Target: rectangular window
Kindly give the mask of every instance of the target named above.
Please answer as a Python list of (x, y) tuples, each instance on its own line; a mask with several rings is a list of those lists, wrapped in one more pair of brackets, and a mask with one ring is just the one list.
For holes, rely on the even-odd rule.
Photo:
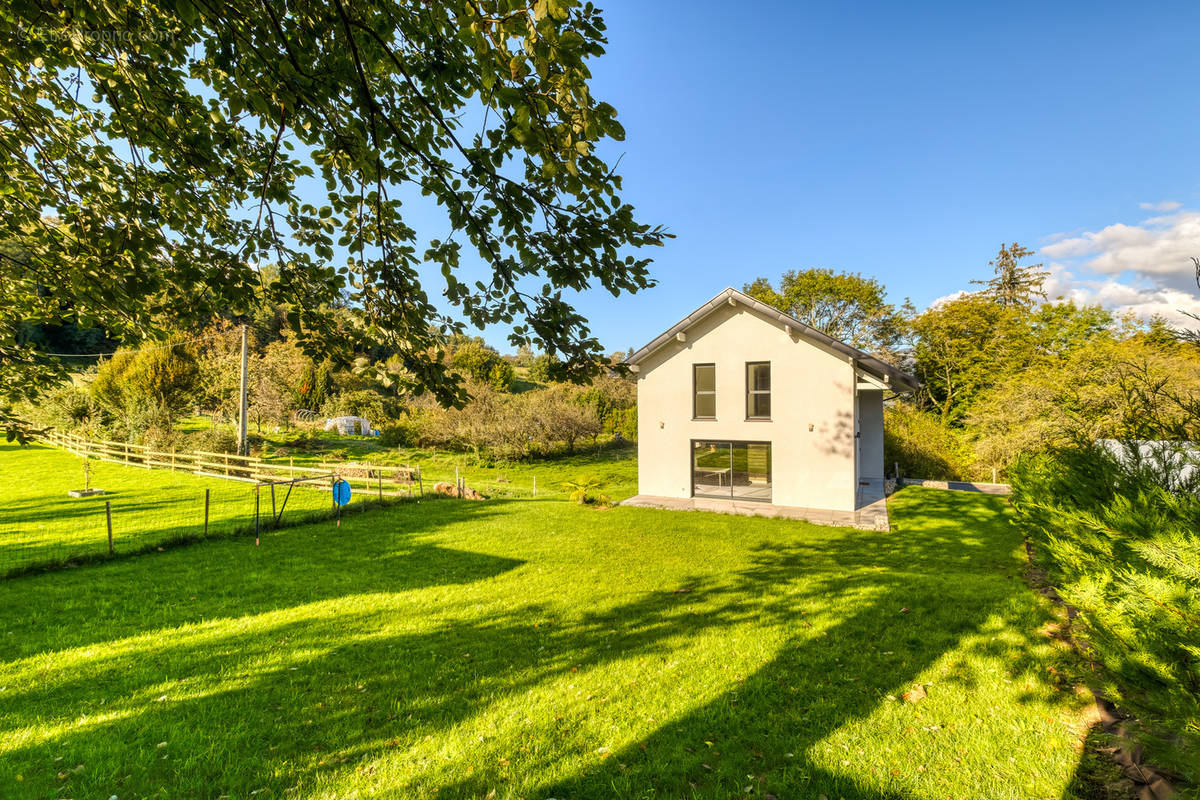
[(693, 496), (738, 500), (753, 500), (770, 502), (772, 498), (771, 444), (767, 442), (721, 441), (703, 441), (693, 440), (691, 463), (693, 482)]
[(746, 367), (747, 407), (747, 419), (764, 419), (769, 420), (771, 416), (771, 389), (770, 362), (747, 362)]
[(693, 419), (715, 419), (716, 415), (715, 364), (693, 364), (693, 386), (694, 390), (693, 409)]

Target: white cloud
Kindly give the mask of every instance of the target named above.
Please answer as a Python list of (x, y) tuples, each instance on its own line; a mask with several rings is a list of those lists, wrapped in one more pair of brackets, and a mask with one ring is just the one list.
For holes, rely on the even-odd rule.
[(1155, 203), (1147, 202), (1143, 202), (1139, 203), (1139, 209), (1162, 212), (1171, 212), (1177, 210), (1183, 206), (1182, 202), (1167, 200)]
[(1182, 289), (1190, 283), (1193, 270), (1191, 257), (1200, 255), (1200, 211), (1180, 211), (1173, 214), (1150, 218), (1138, 224), (1115, 223), (1095, 232), (1087, 232), (1046, 245), (1040, 251), (1050, 259), (1078, 260), (1089, 272), (1117, 276), (1127, 273), (1153, 277), (1156, 282)]
[(1082, 303), (1098, 303), (1119, 313), (1129, 312), (1145, 318), (1158, 314), (1177, 324), (1196, 324), (1181, 312), (1200, 313), (1200, 293), (1195, 282), (1195, 268), (1191, 258), (1200, 255), (1200, 211), (1179, 210), (1180, 204), (1170, 201), (1156, 204), (1141, 204), (1143, 208), (1177, 212), (1145, 219), (1139, 224), (1116, 223), (1094, 232), (1086, 232), (1045, 245), (1039, 253), (1048, 260), (1047, 267), (1051, 274), (1045, 286), (1050, 297), (1060, 296)]
[(965, 290), (959, 290), (954, 293), (937, 298), (929, 303), (929, 308), (937, 308), (945, 304), (970, 294)]

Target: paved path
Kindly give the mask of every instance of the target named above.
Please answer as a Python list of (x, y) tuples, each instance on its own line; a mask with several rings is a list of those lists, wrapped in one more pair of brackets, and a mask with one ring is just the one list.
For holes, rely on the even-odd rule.
[(940, 481), (904, 478), (900, 481), (905, 485), (914, 485), (933, 488), (1001, 495), (1011, 494), (1011, 487), (1006, 484), (958, 481)]
[(856, 511), (838, 511), (778, 505), (760, 502), (699, 498), (677, 498), (643, 495), (637, 495), (620, 502), (622, 506), (643, 507), (685, 511), (703, 511), (750, 516), (760, 516), (808, 521), (816, 524), (872, 530), (889, 531), (886, 502), (881, 481), (879, 487), (865, 486), (860, 488), (861, 496), (860, 502), (865, 504)]

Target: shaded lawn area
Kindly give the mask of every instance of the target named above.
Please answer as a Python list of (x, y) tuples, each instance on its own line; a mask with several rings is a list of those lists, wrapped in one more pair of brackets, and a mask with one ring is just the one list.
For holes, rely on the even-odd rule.
[[(1002, 498), (908, 488), (891, 500), (893, 533), (828, 528), (781, 520), (620, 508), (601, 512), (554, 501), (428, 502), (280, 532), (256, 547), (242, 539), (218, 541), (139, 558), (0, 582), (0, 795), (7, 797), (431, 797), (641, 798), (646, 797), (1042, 798), (1068, 795), (1082, 732), (1077, 699), (1053, 687), (1049, 670), (1063, 654), (1037, 631), (1048, 613), (1020, 579), (1020, 540), (1006, 520)], [(892, 699), (920, 682), (929, 696), (915, 705)]]

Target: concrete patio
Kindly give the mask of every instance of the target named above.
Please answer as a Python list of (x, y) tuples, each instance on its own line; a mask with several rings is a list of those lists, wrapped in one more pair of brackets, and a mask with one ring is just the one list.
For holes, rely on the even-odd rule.
[(771, 503), (731, 499), (695, 498), (676, 498), (646, 495), (637, 495), (620, 502), (622, 506), (640, 507), (684, 511), (703, 511), (719, 513), (801, 520), (817, 524), (868, 530), (890, 531), (883, 480), (865, 481), (858, 487), (858, 509), (854, 511), (840, 511), (777, 505)]

